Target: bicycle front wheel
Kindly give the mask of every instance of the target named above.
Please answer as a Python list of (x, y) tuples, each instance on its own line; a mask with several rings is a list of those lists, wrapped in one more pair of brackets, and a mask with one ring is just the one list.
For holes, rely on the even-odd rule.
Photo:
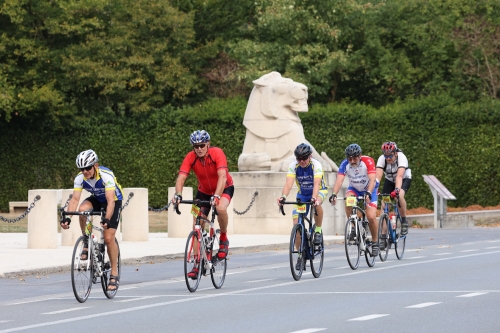
[(395, 250), (397, 258), (400, 260), (403, 258), (404, 252), (405, 251), (406, 235), (401, 237), (401, 219), (399, 215), (397, 215), (396, 220), (396, 237)]
[[(102, 260), (100, 264), (102, 264), (102, 270), (103, 274), (101, 277), (101, 283), (103, 291), (105, 295), (108, 299), (112, 299), (116, 294), (119, 286), (117, 285), (115, 289), (109, 291), (108, 288), (111, 272), (111, 264), (109, 259), (109, 255), (106, 254), (107, 248), (105, 245), (105, 250), (102, 254)], [(121, 258), (119, 245), (117, 240), (115, 237), (115, 241), (118, 251), (117, 265), (118, 277), (118, 281), (120, 280), (121, 272)]]
[[(379, 244), (380, 248), (379, 257), (382, 262), (386, 261), (388, 254), (390, 246), (389, 237), (389, 230), (388, 223), (389, 219), (388, 215), (384, 213), (385, 214), (382, 214), (379, 220), (378, 233)], [(384, 248), (384, 250), (381, 249)]]
[[(312, 232), (311, 239), (311, 240), (313, 259), (310, 259), (310, 263), (312, 274), (315, 278), (318, 278), (321, 274), (323, 266), (324, 256), (324, 245), (323, 238), (321, 244), (314, 244), (314, 238), (315, 232)], [(315, 228), (315, 226), (313, 226), (313, 231)]]
[(289, 256), (291, 272), (293, 277), (296, 281), (300, 280), (303, 271), (305, 267), (305, 259), (303, 255), (302, 237), (304, 233), (303, 230), (303, 226), (300, 224), (296, 224), (292, 229), (290, 239), (289, 252)]
[(210, 251), (211, 252), (209, 257), (211, 257), (212, 267), (210, 272), (213, 285), (216, 289), (220, 289), (222, 286), (225, 280), (227, 265), (227, 256), (223, 259), (219, 259), (217, 255), (219, 248), (220, 243), (219, 236), (219, 230), (213, 235), (213, 244)]
[[(370, 240), (372, 245), (373, 243), (373, 237), (371, 234), (370, 228), (367, 226), (365, 229), (365, 240), (364, 238), (365, 246), (365, 257), (367, 264), (369, 267), (373, 267), (375, 263), (375, 256), (371, 256), (370, 251), (368, 251), (368, 243)], [(362, 229), (364, 227), (358, 224)]]
[(359, 265), (360, 253), (360, 249), (359, 234), (356, 229), (356, 223), (354, 219), (350, 218), (346, 223), (345, 230), (345, 248), (347, 260), (349, 265), (351, 269), (356, 270)]
[(81, 259), (81, 254), (84, 248), (84, 242), (85, 238), (81, 235), (76, 242), (74, 248), (72, 259), (72, 266), (71, 274), (72, 288), (76, 299), (81, 303), (85, 302), (88, 298), (90, 294), (92, 286), (93, 273), (92, 256), (92, 252), (90, 247), (92, 244), (86, 244), (88, 254), (86, 259)]
[(201, 246), (198, 240), (198, 233), (192, 230), (187, 239), (185, 250), (184, 261), (184, 269), (185, 279), (187, 287), (190, 292), (195, 292), (198, 287), (201, 277), (202, 273), (201, 260), (200, 261), (201, 253)]

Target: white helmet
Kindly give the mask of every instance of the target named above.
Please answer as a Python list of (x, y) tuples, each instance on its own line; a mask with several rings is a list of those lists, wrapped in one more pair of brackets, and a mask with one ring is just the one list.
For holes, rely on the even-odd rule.
[(76, 164), (77, 168), (81, 169), (84, 168), (91, 166), (98, 162), (98, 157), (94, 151), (92, 150), (87, 150), (82, 152), (77, 156), (76, 160)]

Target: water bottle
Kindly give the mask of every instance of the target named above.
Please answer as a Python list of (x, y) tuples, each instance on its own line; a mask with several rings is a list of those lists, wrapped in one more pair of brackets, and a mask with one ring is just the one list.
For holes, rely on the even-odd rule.
[(396, 230), (396, 217), (395, 215), (391, 215), (390, 219), (391, 219), (392, 230)]

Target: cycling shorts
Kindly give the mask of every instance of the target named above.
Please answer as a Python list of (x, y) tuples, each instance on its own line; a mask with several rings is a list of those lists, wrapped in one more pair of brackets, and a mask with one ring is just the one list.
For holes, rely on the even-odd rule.
[[(109, 228), (117, 229), (119, 224), (119, 220), (121, 212), (122, 205), (122, 201), (120, 200), (116, 200), (113, 214), (108, 225), (108, 229)], [(85, 200), (90, 202), (92, 205), (94, 211), (101, 211), (101, 209), (106, 210), (107, 208), (107, 202), (101, 202), (97, 200), (94, 196), (91, 196), (85, 199)]]
[[(378, 182), (374, 189), (371, 193), (371, 197), (370, 204), (366, 205), (369, 207), (371, 207), (377, 209), (378, 205), (378, 194), (377, 196), (378, 188)], [(356, 196), (364, 196), (365, 192), (365, 191), (360, 192), (354, 188), (349, 186), (347, 189), (346, 194), (346, 196), (349, 196), (348, 192), (352, 192), (355, 193)]]
[[(225, 197), (230, 203), (234, 193), (234, 186), (230, 186), (226, 188), (225, 188), (220, 198)], [(210, 201), (212, 195), (206, 194), (199, 191), (198, 191), (195, 198), (196, 201), (196, 199), (204, 201)], [(210, 212), (211, 208), (210, 204), (201, 204), (201, 212), (206, 216), (208, 216), (209, 212)], [(198, 215), (194, 215), (193, 211), (197, 211), (194, 206), (191, 211), (194, 217)]]
[[(303, 202), (310, 202), (312, 195), (305, 195), (298, 193), (296, 199), (300, 199), (302, 203)], [(318, 195), (319, 199), (320, 197), (323, 203), (328, 194), (328, 190), (326, 189), (322, 189), (324, 190), (319, 190)], [(293, 219), (298, 218), (299, 213), (297, 211), (297, 205), (293, 205), (292, 217)], [(306, 216), (309, 211), (309, 206), (307, 206), (306, 214)]]

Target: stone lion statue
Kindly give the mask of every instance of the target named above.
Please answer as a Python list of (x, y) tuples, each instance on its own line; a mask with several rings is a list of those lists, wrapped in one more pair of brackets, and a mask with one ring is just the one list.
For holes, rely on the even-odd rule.
[[(304, 142), (310, 144), (305, 138), (303, 128), (297, 112), (308, 112), (308, 90), (306, 86), (291, 79), (282, 77), (279, 72), (271, 72), (253, 81), (254, 87), (249, 98), (243, 122), (247, 130), (242, 153), (239, 157), (238, 162), (239, 171), (286, 171), (290, 163), (295, 160), (294, 151), (297, 145)], [(313, 157), (321, 162), (325, 171), (338, 171), (337, 165), (323, 152), (319, 154), (313, 147)]]

